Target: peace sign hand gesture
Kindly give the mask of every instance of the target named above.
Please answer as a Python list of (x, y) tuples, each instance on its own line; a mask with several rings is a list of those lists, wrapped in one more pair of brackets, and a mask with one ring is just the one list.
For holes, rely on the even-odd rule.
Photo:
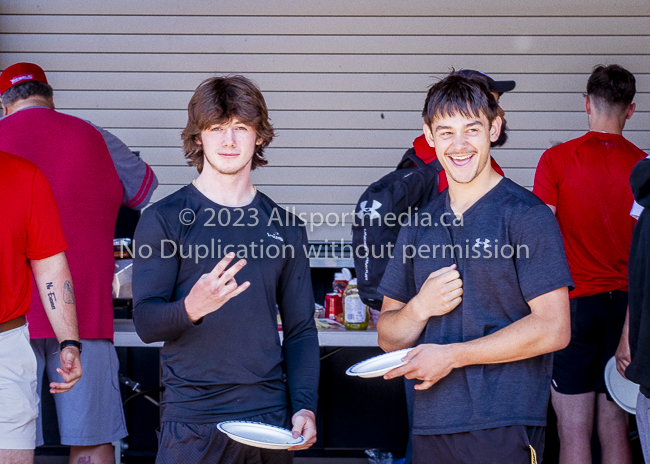
[(246, 261), (242, 259), (237, 262), (227, 270), (226, 269), (236, 256), (231, 252), (224, 257), (213, 269), (210, 273), (202, 275), (192, 288), (185, 300), (185, 308), (190, 319), (194, 323), (206, 315), (215, 311), (222, 307), (226, 302), (243, 292), (250, 286), (250, 282), (247, 281), (240, 285), (238, 285), (234, 277), (245, 265)]

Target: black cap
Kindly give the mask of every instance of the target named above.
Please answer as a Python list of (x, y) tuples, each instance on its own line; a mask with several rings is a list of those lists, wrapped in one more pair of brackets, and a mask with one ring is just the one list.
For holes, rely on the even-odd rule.
[(478, 75), (487, 81), (489, 88), (490, 92), (496, 92), (500, 94), (513, 90), (516, 86), (516, 82), (511, 80), (505, 81), (496, 81), (486, 74), (479, 71), (467, 69), (464, 69), (457, 72), (461, 76), (469, 78), (474, 77)]

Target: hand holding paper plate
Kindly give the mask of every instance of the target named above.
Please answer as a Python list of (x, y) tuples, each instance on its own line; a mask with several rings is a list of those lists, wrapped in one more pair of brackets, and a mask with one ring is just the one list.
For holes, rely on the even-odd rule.
[(297, 438), (293, 438), (292, 431), (284, 428), (259, 422), (245, 421), (226, 421), (218, 424), (217, 428), (233, 440), (249, 446), (268, 449), (286, 449), (303, 444), (306, 440), (302, 435)]
[(631, 414), (635, 414), (637, 397), (639, 392), (639, 385), (634, 383), (620, 375), (616, 368), (616, 360), (613, 356), (606, 364), (604, 375), (607, 388), (612, 398), (622, 409)]
[(388, 372), (405, 364), (402, 360), (412, 348), (409, 348), (387, 353), (365, 360), (354, 365), (347, 369), (346, 374), (350, 376), (358, 376), (364, 378), (370, 378), (382, 376)]

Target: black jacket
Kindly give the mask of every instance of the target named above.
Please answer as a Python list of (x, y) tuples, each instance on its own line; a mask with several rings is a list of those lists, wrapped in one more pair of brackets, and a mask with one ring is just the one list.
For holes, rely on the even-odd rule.
[(641, 385), (641, 391), (646, 397), (650, 397), (650, 159), (646, 159), (639, 162), (632, 171), (630, 180), (633, 193), (637, 202), (645, 208), (635, 227), (633, 235), (629, 261), (629, 335), (631, 354), (631, 362), (626, 371), (626, 377)]

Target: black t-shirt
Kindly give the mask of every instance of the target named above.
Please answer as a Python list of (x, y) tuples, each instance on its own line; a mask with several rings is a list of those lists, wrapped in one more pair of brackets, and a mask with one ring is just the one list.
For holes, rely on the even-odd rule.
[[(430, 273), (455, 263), (463, 282), (463, 302), (448, 314), (431, 318), (417, 343), (447, 344), (473, 340), (493, 333), (531, 313), (528, 301), (559, 288), (573, 285), (567, 263), (559, 227), (550, 209), (533, 194), (505, 178), (457, 219), (451, 211), (447, 190), (417, 215), (419, 227), (414, 224), (401, 229), (395, 249), (379, 288), (380, 293), (406, 304), (415, 296)], [(552, 355), (548, 354), (516, 362), (487, 365), (473, 365), (457, 369), (427, 390), (415, 392), (414, 433), (423, 435), (454, 433), (513, 425), (545, 426), (552, 369)], [(431, 225), (422, 226), (429, 217)]]
[[(209, 200), (191, 184), (153, 205), (145, 211), (137, 227), (134, 243), (135, 253), (133, 280), (134, 302), (134, 322), (138, 334), (146, 342), (165, 341), (161, 352), (162, 382), (165, 387), (162, 406), (162, 420), (197, 423), (245, 418), (285, 408), (290, 404), (294, 413), (301, 409), (316, 410), (319, 371), (319, 354), (317, 333), (314, 322), (314, 300), (308, 259), (303, 247), (307, 245), (306, 231), (298, 219), (279, 207), (265, 195), (258, 192), (250, 204), (240, 208), (223, 207)], [(190, 321), (184, 308), (184, 299), (201, 275), (209, 272), (230, 251), (247, 260), (247, 265), (234, 277), (239, 284), (250, 280), (250, 287), (196, 324)], [(284, 338), (281, 346), (277, 328), (277, 310), (282, 317)]]

